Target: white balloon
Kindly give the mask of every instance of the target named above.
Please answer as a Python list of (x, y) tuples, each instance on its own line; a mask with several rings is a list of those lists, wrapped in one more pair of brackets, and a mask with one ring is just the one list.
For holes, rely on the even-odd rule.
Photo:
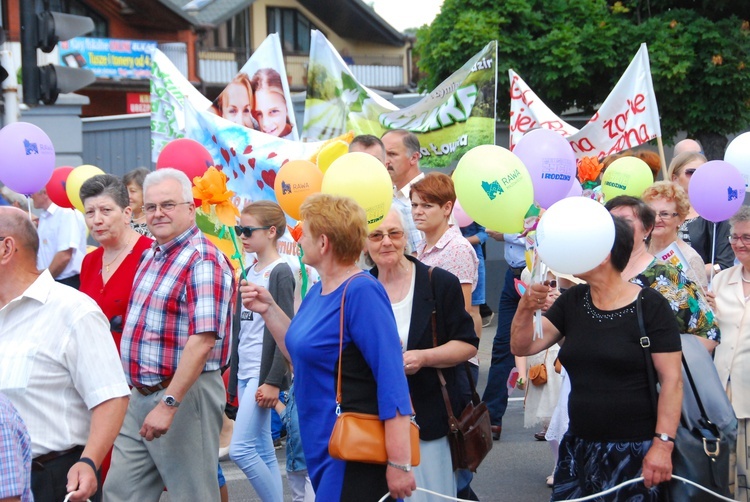
[(583, 197), (570, 197), (554, 203), (541, 217), (536, 232), (537, 250), (544, 263), (557, 272), (567, 274), (579, 274), (587, 272), (598, 266), (609, 254), (614, 243), (615, 231), (613, 219), (603, 205), (591, 199)]
[(750, 132), (746, 132), (736, 137), (728, 146), (725, 152), (724, 161), (728, 162), (738, 169), (744, 178), (746, 188), (750, 188)]

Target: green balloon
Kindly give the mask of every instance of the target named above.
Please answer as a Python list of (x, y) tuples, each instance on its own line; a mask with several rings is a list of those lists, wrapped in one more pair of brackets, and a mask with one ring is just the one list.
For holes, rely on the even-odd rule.
[(628, 195), (640, 198), (645, 190), (654, 183), (652, 171), (644, 161), (636, 157), (622, 157), (611, 163), (606, 170), (602, 178), (602, 192), (606, 200), (610, 200), (615, 197), (621, 195)]
[(496, 145), (481, 145), (473, 148), (461, 158), (452, 176), (457, 196), (462, 208), (473, 220), (491, 230), (504, 233), (513, 233), (522, 232), (525, 215), (533, 202), (533, 188), (530, 176), (522, 161), (507, 149)]

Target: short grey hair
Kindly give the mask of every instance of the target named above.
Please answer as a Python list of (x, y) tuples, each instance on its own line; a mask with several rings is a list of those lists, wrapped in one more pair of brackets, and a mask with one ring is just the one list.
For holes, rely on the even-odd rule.
[(104, 174), (91, 177), (83, 183), (79, 191), (80, 200), (85, 204), (86, 200), (93, 197), (104, 196), (108, 196), (114, 201), (116, 205), (123, 209), (129, 206), (129, 199), (127, 189), (119, 178), (110, 174)]
[(184, 202), (192, 202), (193, 200), (192, 184), (185, 173), (173, 168), (161, 168), (148, 174), (144, 179), (143, 186), (144, 195), (149, 187), (160, 183), (166, 180), (171, 179), (178, 181), (182, 187), (182, 195), (184, 199)]
[(734, 226), (738, 223), (742, 223), (750, 221), (750, 206), (742, 205), (740, 208), (729, 220), (731, 229), (733, 232)]

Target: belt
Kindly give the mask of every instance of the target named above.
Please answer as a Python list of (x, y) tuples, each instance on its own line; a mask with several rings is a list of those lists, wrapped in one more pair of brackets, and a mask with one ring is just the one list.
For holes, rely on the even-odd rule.
[(154, 393), (167, 388), (171, 382), (173, 377), (170, 377), (155, 385), (147, 387), (135, 387), (138, 392), (144, 396), (148, 396), (154, 394)]
[(61, 451), (55, 451), (44, 454), (34, 458), (32, 462), (32, 471), (39, 471), (44, 469), (44, 464), (56, 459), (70, 454), (83, 452), (84, 448), (83, 446), (75, 446), (67, 450)]
[(525, 266), (516, 267), (510, 266), (509, 267), (513, 274), (519, 275), (522, 273), (525, 267)]

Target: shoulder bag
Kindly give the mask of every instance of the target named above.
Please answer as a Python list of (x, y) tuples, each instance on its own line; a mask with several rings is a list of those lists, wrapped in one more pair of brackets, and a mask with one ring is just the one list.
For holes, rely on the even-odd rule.
[[(383, 422), (378, 415), (354, 412), (341, 412), (342, 392), (342, 359), (344, 328), (344, 307), (346, 290), (349, 284), (358, 274), (349, 279), (342, 293), (340, 315), (340, 336), (336, 401), (336, 410), (337, 418), (329, 440), (328, 450), (331, 457), (341, 460), (385, 465), (388, 461), (385, 443), (385, 428)], [(416, 467), (420, 462), (419, 437), (419, 429), (412, 414), (409, 431), (411, 450), (411, 465)], [(365, 274), (374, 280), (370, 274)]]
[[(475, 383), (467, 362), (462, 363), (471, 387), (472, 398), (458, 418), (454, 415), (444, 376), (440, 368), (436, 370), (441, 384), (441, 389), (448, 416), (449, 426), (448, 437), (454, 471), (458, 469), (466, 469), (475, 472), (483, 460), (492, 448), (493, 444), (490, 415), (485, 402), (481, 401), (476, 389)], [(432, 326), (433, 346), (438, 347), (436, 311), (434, 308), (431, 317)], [(429, 270), (429, 277), (432, 287), (432, 266)], [(433, 298), (436, 298), (434, 292), (433, 287)]]
[(539, 364), (529, 367), (529, 373), (528, 378), (534, 386), (541, 386), (547, 383), (548, 377), (547, 369), (546, 364), (546, 359), (549, 349), (546, 349), (544, 356), (544, 360)]
[[(730, 403), (723, 389), (710, 355), (694, 335), (681, 335), (682, 345), (683, 400), (681, 418), (677, 430), (672, 458), (673, 474), (690, 480), (724, 496), (729, 496), (729, 456), (736, 448), (737, 421)], [(650, 350), (650, 341), (644, 325), (641, 303), (641, 296), (639, 292), (636, 304), (640, 335), (640, 342), (645, 358), (652, 404), (655, 414), (657, 409), (657, 391), (655, 370)], [(714, 496), (673, 478), (666, 484), (667, 494), (663, 500), (700, 502), (716, 500)], [(693, 371), (701, 376), (698, 382), (693, 377)]]

